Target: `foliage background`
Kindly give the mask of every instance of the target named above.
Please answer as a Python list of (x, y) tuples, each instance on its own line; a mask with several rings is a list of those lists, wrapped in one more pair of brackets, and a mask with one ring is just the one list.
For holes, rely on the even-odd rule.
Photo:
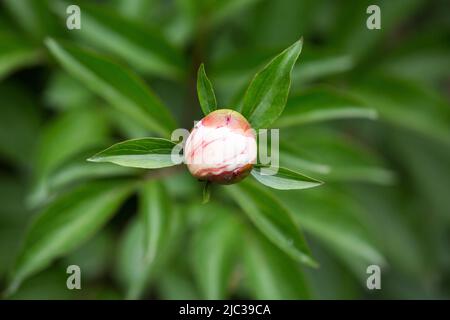
[[(82, 12), (82, 30), (65, 29), (66, 3), (59, 1), (3, 0), (0, 15), (0, 289), (7, 289), (8, 277), (32, 220), (45, 208), (78, 187), (86, 187), (91, 195), (122, 200), (105, 226), (69, 250), (27, 280), (9, 298), (15, 299), (80, 298), (88, 299), (123, 298), (268, 298), (273, 299), (450, 298), (450, 111), (449, 107), (450, 63), (450, 6), (448, 1), (400, 0), (378, 1), (270, 0), (125, 0), (79, 2)], [(156, 134), (105, 100), (94, 85), (80, 81), (58, 63), (43, 42), (50, 37), (90, 48), (136, 72), (162, 101), (183, 127), (190, 128), (193, 120), (202, 118), (195, 91), (196, 70), (203, 61), (222, 107), (237, 105), (252, 75), (272, 57), (303, 36), (303, 50), (293, 72), (291, 95), (281, 120), (282, 162), (327, 182), (323, 186), (309, 190), (271, 192), (288, 208), (303, 231), (320, 268), (301, 266), (258, 233), (243, 212), (221, 188), (212, 189), (212, 202), (201, 206), (201, 186), (182, 169), (155, 174), (144, 171), (84, 162), (87, 157), (119, 140)], [(170, 225), (161, 238), (157, 259), (147, 266), (141, 263), (143, 231), (137, 214), (152, 199), (144, 189), (123, 196), (115, 189), (105, 196), (104, 192), (123, 182), (123, 177), (162, 181), (169, 195), (162, 202), (171, 204)], [(377, 109), (379, 120), (351, 119), (329, 120), (327, 110), (347, 105)], [(365, 287), (367, 265), (374, 263), (382, 266), (382, 290), (368, 291)], [(79, 264), (82, 270), (82, 290), (67, 291), (65, 270), (68, 264)], [(381, 6), (382, 30), (366, 29), (366, 7), (372, 3)], [(87, 204), (80, 209), (84, 214), (96, 211)]]

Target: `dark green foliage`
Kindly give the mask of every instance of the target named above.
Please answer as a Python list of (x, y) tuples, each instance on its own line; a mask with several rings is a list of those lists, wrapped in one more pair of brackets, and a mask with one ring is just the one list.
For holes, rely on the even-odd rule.
[[(81, 30), (66, 30), (67, 2), (55, 0), (34, 1), (4, 0), (0, 6), (0, 290), (8, 299), (32, 298), (105, 299), (112, 298), (215, 299), (238, 298), (271, 299), (350, 298), (450, 298), (450, 253), (450, 109), (449, 105), (450, 54), (449, 7), (446, 1), (380, 0), (382, 30), (366, 29), (367, 7), (374, 1), (290, 0), (246, 0), (180, 1), (146, 0), (76, 1), (82, 10)], [(189, 130), (205, 114), (223, 108), (239, 110), (255, 128), (280, 128), (280, 168), (276, 176), (261, 175), (262, 165), (256, 166), (247, 179), (233, 186), (205, 185), (188, 175), (184, 166), (174, 163), (170, 153), (177, 141), (169, 141), (172, 130), (183, 125)], [(82, 266), (83, 291), (67, 291), (64, 274), (69, 263)], [(382, 267), (382, 291), (366, 290), (366, 268), (373, 263)]]

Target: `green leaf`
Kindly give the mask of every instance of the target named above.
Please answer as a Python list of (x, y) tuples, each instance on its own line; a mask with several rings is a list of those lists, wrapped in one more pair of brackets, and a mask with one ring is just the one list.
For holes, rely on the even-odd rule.
[[(434, 259), (430, 259), (429, 250), (421, 246), (421, 239), (418, 234), (410, 213), (417, 212), (409, 206), (405, 206), (404, 190), (399, 188), (389, 188), (373, 186), (364, 186), (352, 188), (351, 198), (359, 201), (364, 208), (365, 217), (367, 221), (365, 225), (371, 232), (385, 255), (390, 266), (394, 267), (402, 273), (414, 276), (418, 276), (426, 274), (432, 264)], [(433, 229), (433, 233), (439, 232), (436, 224), (432, 223)], [(428, 223), (422, 219), (419, 222), (422, 228)], [(437, 224), (446, 225), (442, 220), (438, 220)], [(414, 203), (420, 203), (411, 198)], [(348, 213), (353, 211), (345, 210)], [(434, 208), (430, 208), (434, 213)]]
[(236, 185), (229, 186), (225, 188), (260, 231), (270, 240), (281, 249), (298, 261), (306, 264), (310, 266), (316, 266), (317, 264), (312, 257), (300, 230), (294, 222), (291, 215), (281, 203), (269, 192), (254, 183), (244, 181)]
[(289, 92), (291, 80), (291, 71), (302, 49), (303, 40), (301, 39), (295, 43), (273, 59), (263, 70), (256, 74), (249, 86), (245, 95), (242, 107), (242, 114), (248, 119), (254, 128), (267, 128), (280, 116), (286, 103)]
[(100, 152), (88, 159), (88, 161), (97, 162), (111, 162), (122, 166), (131, 167), (152, 169), (166, 167), (176, 165), (172, 162), (171, 155), (172, 149), (176, 144), (172, 141), (160, 138), (143, 138), (141, 139), (133, 139), (118, 143)]
[(52, 39), (47, 39), (46, 44), (50, 51), (68, 72), (81, 81), (91, 90), (106, 99), (109, 103), (120, 111), (146, 127), (162, 135), (168, 135), (176, 126), (175, 122), (170, 113), (162, 103), (145, 85), (138, 77), (121, 66), (101, 56), (75, 46), (67, 44), (62, 44)]
[(155, 15), (159, 13), (159, 11), (154, 9), (160, 4), (158, 0), (116, 0), (112, 2), (115, 10), (119, 12), (124, 16), (132, 18), (136, 20), (143, 20), (148, 19), (150, 14)]
[(293, 85), (292, 90), (297, 89), (295, 88), (303, 89), (305, 83), (314, 81), (315, 80), (331, 76), (349, 71), (354, 67), (355, 62), (350, 54), (323, 51), (307, 47), (302, 53), (302, 64), (295, 66), (292, 72), (292, 81)]
[(55, 190), (59, 190), (65, 186), (72, 183), (82, 181), (89, 179), (120, 177), (131, 176), (136, 175), (136, 169), (121, 167), (108, 163), (97, 164), (87, 163), (80, 159), (76, 160), (56, 170), (50, 176), (47, 181), (50, 189)]
[(109, 271), (112, 253), (116, 251), (116, 239), (115, 235), (111, 229), (105, 228), (98, 232), (88, 241), (66, 256), (62, 260), (62, 265), (78, 265), (82, 271), (82, 282), (87, 283), (96, 279), (100, 276)]
[(235, 218), (229, 214), (229, 211), (216, 205), (209, 204), (199, 206), (197, 210), (201, 211), (205, 221), (197, 227), (191, 244), (192, 250), (192, 264), (194, 268), (195, 277), (205, 299), (226, 299), (229, 295), (230, 283), (236, 262), (236, 253), (239, 248), (241, 236), (241, 226)]
[[(247, 81), (257, 69), (261, 67), (275, 55), (279, 52), (281, 48), (275, 47), (265, 47), (261, 48), (250, 47), (235, 51), (213, 62), (212, 67), (212, 77), (223, 86), (232, 86), (235, 84), (243, 85), (242, 81)], [(318, 78), (332, 75), (350, 70), (354, 64), (351, 56), (342, 53), (338, 53), (320, 50), (309, 46), (302, 49), (302, 65), (295, 65), (292, 71), (292, 86), (296, 83), (302, 84), (305, 82), (315, 80)]]
[(450, 115), (448, 102), (433, 91), (426, 88), (408, 79), (399, 78), (384, 74), (371, 74), (371, 75), (355, 83), (350, 90), (352, 94), (365, 104), (377, 109), (381, 120), (405, 128), (416, 131), (440, 141), (449, 144), (450, 142)]
[[(84, 4), (82, 7), (82, 32), (76, 32), (75, 35), (97, 48), (104, 49), (120, 57), (137, 71), (146, 73), (155, 74), (167, 77), (179, 77), (183, 74), (185, 65), (182, 54), (166, 40), (161, 33), (157, 30), (141, 24), (132, 19), (127, 18), (114, 12), (103, 6), (97, 6), (90, 4)], [(66, 20), (67, 16), (64, 9), (67, 6), (63, 4), (56, 6), (55, 11)]]
[(427, 45), (418, 47), (408, 48), (405, 52), (395, 55), (381, 64), (381, 68), (386, 74), (395, 75), (402, 78), (413, 80), (418, 83), (422, 82), (434, 85), (445, 79), (450, 68), (450, 59), (447, 58), (450, 56), (450, 50), (438, 46), (432, 47)]
[[(189, 41), (193, 40), (193, 38), (196, 34), (197, 29), (199, 21), (205, 21), (200, 19), (196, 16), (197, 12), (196, 8), (199, 2), (197, 1), (182, 0), (178, 0), (173, 3), (174, 13), (170, 18), (170, 20), (164, 27), (164, 31), (167, 36), (172, 42), (178, 46), (182, 46), (184, 47), (188, 45)], [(148, 21), (148, 16), (146, 18)]]
[(310, 298), (310, 292), (305, 278), (299, 265), (282, 251), (260, 235), (253, 232), (247, 232), (247, 238), (244, 244), (244, 266), (245, 282), (254, 299), (273, 299), (278, 300), (287, 299), (306, 299)]
[(112, 123), (122, 138), (122, 135), (126, 139), (133, 139), (145, 137), (150, 135), (149, 131), (146, 127), (139, 123), (138, 123), (133, 119), (128, 117), (124, 117), (122, 113), (116, 109), (112, 108), (106, 108), (105, 112)]
[(0, 80), (20, 68), (36, 64), (41, 60), (42, 54), (39, 50), (20, 38), (19, 36), (10, 33), (0, 32)]
[(296, 96), (290, 98), (283, 113), (273, 126), (279, 128), (317, 122), (339, 119), (358, 118), (373, 119), (377, 119), (377, 111), (367, 107), (363, 104), (355, 99), (349, 97), (332, 89), (323, 87), (319, 88), (310, 89), (300, 95)]
[(117, 253), (117, 264), (115, 272), (115, 276), (119, 284), (126, 292), (125, 296), (128, 298), (137, 298), (148, 284), (149, 280), (149, 273), (152, 271), (147, 264), (144, 264), (144, 227), (141, 219), (133, 218), (129, 224), (126, 227), (119, 241)]
[(48, 7), (48, 1), (11, 0), (6, 0), (1, 3), (5, 6), (4, 7), (10, 14), (14, 22), (18, 24), (27, 34), (33, 37), (33, 39), (40, 41), (45, 37), (56, 33), (61, 34), (63, 30), (55, 18), (51, 13)]
[(283, 165), (291, 167), (297, 170), (315, 174), (326, 175), (330, 174), (331, 170), (332, 170), (329, 164), (326, 164), (320, 161), (318, 157), (311, 153), (306, 150), (296, 148), (293, 144), (287, 144), (283, 142), (280, 145), (280, 161)]
[[(243, 99), (248, 82), (252, 79), (253, 74), (275, 55), (282, 50), (279, 48), (257, 48), (252, 47), (233, 52), (213, 63), (211, 73), (217, 87), (216, 93), (220, 88), (219, 95), (226, 99), (225, 105), (239, 106)], [(298, 89), (303, 90), (306, 83), (322, 78), (345, 72), (351, 70), (354, 65), (352, 58), (348, 55), (314, 49), (308, 46), (302, 49), (302, 63), (294, 66), (291, 76), (291, 86), (290, 90), (294, 92)]]
[(52, 121), (47, 124), (43, 131), (39, 144), (37, 159), (36, 170), (38, 177), (43, 177), (72, 157), (81, 152), (103, 144), (107, 141), (108, 127), (104, 117), (98, 112), (92, 109), (83, 108), (75, 110), (62, 114)]
[(27, 200), (30, 207), (35, 207), (47, 200), (51, 192), (50, 180), (55, 171), (66, 165), (66, 162), (71, 160), (79, 154), (104, 145), (109, 140), (107, 137), (109, 130), (108, 125), (103, 116), (94, 109), (82, 108), (63, 113), (51, 121), (44, 127), (39, 140), (35, 161), (33, 189)]
[(385, 260), (372, 236), (368, 231), (368, 227), (362, 217), (364, 216), (363, 208), (349, 195), (343, 192), (340, 192), (329, 187), (324, 187), (311, 192), (305, 192), (301, 193), (295, 192), (279, 192), (278, 194), (284, 203), (294, 214), (296, 221), (301, 222), (304, 229), (321, 241), (333, 252), (346, 255), (343, 259), (361, 261), (366, 264), (384, 264)]
[(369, 15), (366, 12), (367, 8), (375, 2), (368, 0), (364, 0), (356, 2), (350, 0), (346, 0), (335, 10), (336, 20), (334, 26), (331, 31), (330, 37), (331, 41), (329, 45), (345, 52), (350, 52), (358, 61), (367, 56), (381, 60), (385, 54), (380, 55), (380, 51), (376, 50), (378, 44), (383, 53), (387, 52), (381, 45), (382, 41), (395, 32), (395, 28), (399, 26), (408, 18), (419, 12), (425, 1), (421, 0), (401, 1), (385, 1), (377, 3), (381, 11), (381, 30), (372, 30), (366, 27), (366, 22)]
[[(180, 33), (190, 31), (189, 33), (193, 33), (194, 30), (189, 30), (197, 28), (212, 34), (215, 28), (219, 26), (228, 20), (238, 17), (241, 12), (262, 0), (219, 0), (201, 1), (179, 0), (175, 2), (179, 6), (180, 16), (176, 22), (179, 25)], [(184, 28), (180, 29), (182, 25)]]
[(389, 142), (389, 156), (393, 156), (401, 160), (402, 166), (408, 174), (408, 181), (414, 188), (428, 203), (429, 210), (442, 217), (450, 221), (450, 201), (447, 190), (450, 190), (450, 159), (450, 148), (443, 146), (440, 142), (421, 135), (409, 132), (395, 128), (388, 131), (388, 135), (392, 137)]
[(187, 272), (182, 273), (178, 271), (173, 271), (173, 267), (165, 270), (158, 280), (157, 287), (159, 297), (164, 300), (200, 300), (200, 295), (196, 286), (194, 282), (191, 278), (191, 274)]
[(99, 103), (95, 101), (95, 96), (81, 83), (63, 71), (58, 71), (53, 73), (47, 84), (44, 94), (44, 98), (45, 104), (56, 110), (67, 110), (77, 108)]
[(9, 290), (9, 294), (16, 290), (22, 281), (46, 267), (55, 259), (73, 250), (99, 230), (111, 217), (122, 202), (130, 193), (132, 184), (128, 182), (108, 181), (110, 182), (98, 182), (82, 186), (56, 200), (37, 217), (28, 232), (23, 248), (18, 257), (12, 273)]
[(208, 203), (210, 199), (211, 189), (211, 183), (208, 181), (207, 180), (204, 184), (203, 191), (203, 199), (202, 203), (204, 204)]
[(165, 241), (160, 243), (160, 251), (157, 259), (150, 260), (145, 258), (145, 227), (142, 219), (134, 219), (129, 223), (119, 244), (119, 248), (117, 258), (117, 266), (115, 275), (120, 284), (124, 287), (127, 299), (138, 299), (144, 292), (150, 283), (164, 275), (168, 267), (167, 261), (174, 253), (180, 243), (180, 234), (184, 225), (179, 210), (174, 210), (170, 220), (170, 228)]
[(144, 230), (144, 259), (148, 265), (155, 260), (160, 253), (161, 249), (164, 245), (170, 231), (170, 222), (172, 214), (171, 200), (162, 182), (156, 181), (150, 181), (141, 187), (140, 194), (140, 213)]
[(197, 80), (197, 91), (200, 105), (205, 116), (206, 115), (213, 111), (217, 109), (217, 103), (213, 88), (211, 83), (207, 76), (205, 71), (204, 64), (201, 64), (198, 71)]
[(85, 161), (86, 157), (84, 152), (80, 156), (78, 155), (68, 162), (60, 166), (45, 176), (43, 180), (37, 182), (28, 198), (28, 205), (32, 207), (40, 207), (59, 194), (66, 191), (72, 187), (86, 181), (103, 178), (136, 177), (140, 172), (138, 169), (123, 167), (108, 163), (89, 163)]
[(210, 19), (212, 24), (215, 25), (222, 23), (230, 17), (234, 17), (238, 15), (242, 11), (246, 9), (255, 5), (255, 3), (262, 1), (260, 0), (217, 0), (210, 3), (213, 8), (207, 8), (210, 10), (206, 13), (211, 15)]
[(367, 182), (386, 185), (395, 182), (395, 173), (384, 167), (385, 165), (381, 157), (367, 146), (363, 145), (353, 137), (345, 135), (335, 130), (325, 130), (321, 128), (305, 128), (302, 129), (302, 138), (298, 140), (298, 131), (285, 132), (283, 141), (280, 145), (280, 165), (287, 167), (316, 176), (327, 181), (356, 181)]
[(288, 169), (280, 167), (276, 168), (265, 166), (255, 166), (251, 173), (254, 178), (261, 183), (272, 188), (281, 190), (302, 189), (310, 188), (318, 186), (324, 183), (323, 182)]
[(226, 83), (228, 78), (230, 83), (236, 82), (242, 75), (245, 78), (252, 76), (252, 72), (256, 72), (257, 68), (261, 67), (282, 50), (281, 48), (258, 48), (250, 47), (235, 51), (213, 62), (212, 67), (212, 77)]
[[(248, 26), (251, 37), (247, 41), (257, 45), (272, 46), (282, 45), (298, 38), (299, 33), (305, 34), (312, 28), (317, 31), (317, 23), (320, 17), (326, 18), (330, 19), (328, 13), (329, 9), (325, 7), (325, 3), (312, 0), (303, 0), (299, 1), (285, 0), (264, 2), (253, 11), (249, 13), (246, 20), (250, 20)], [(255, 19), (251, 18), (256, 15)]]

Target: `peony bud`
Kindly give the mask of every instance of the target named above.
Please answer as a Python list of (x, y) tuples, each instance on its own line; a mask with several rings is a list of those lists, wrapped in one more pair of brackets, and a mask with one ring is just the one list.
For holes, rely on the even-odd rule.
[(256, 137), (255, 133), (246, 119), (238, 112), (228, 109), (221, 109), (210, 113), (195, 125), (186, 142), (184, 150), (185, 161), (191, 174), (200, 180), (205, 180), (222, 184), (230, 184), (238, 182), (247, 176), (252, 169), (253, 165), (256, 161), (257, 150)]

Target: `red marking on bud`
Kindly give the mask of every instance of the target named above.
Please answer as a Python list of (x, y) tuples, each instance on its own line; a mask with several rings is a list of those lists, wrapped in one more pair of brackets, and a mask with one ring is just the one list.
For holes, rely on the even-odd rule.
[(186, 142), (184, 153), (187, 166), (192, 175), (200, 180), (206, 180), (222, 184), (230, 184), (238, 182), (247, 176), (252, 169), (253, 165), (256, 161), (256, 136), (247, 120), (239, 113), (235, 111), (227, 109), (220, 109), (209, 114), (200, 121), (193, 129)]

